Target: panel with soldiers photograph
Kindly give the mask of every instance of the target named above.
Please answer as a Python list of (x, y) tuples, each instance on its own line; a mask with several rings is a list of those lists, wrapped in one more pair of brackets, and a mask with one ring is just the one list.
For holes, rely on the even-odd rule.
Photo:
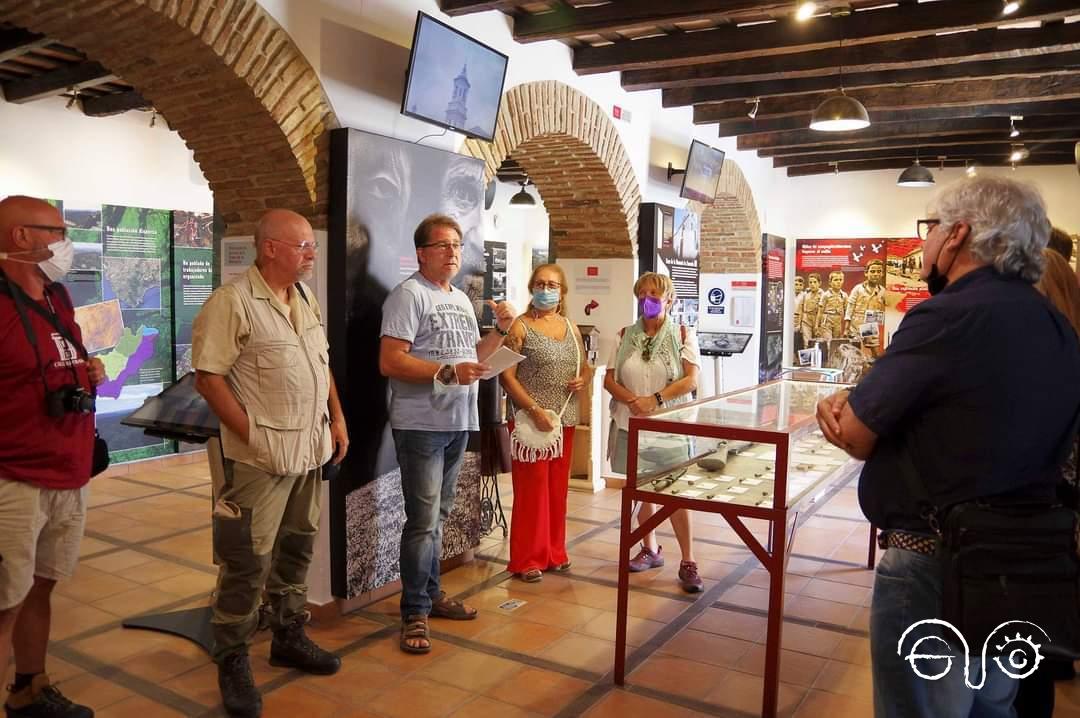
[(793, 279), (794, 301), (793, 306), (794, 350), (820, 348), (822, 366), (833, 368), (851, 365), (851, 351), (840, 352), (842, 346), (854, 347), (866, 363), (879, 356), (885, 345), (886, 334), (884, 325), (886, 304), (885, 283), (886, 241), (875, 239), (823, 240), (799, 240), (796, 245), (795, 275)]

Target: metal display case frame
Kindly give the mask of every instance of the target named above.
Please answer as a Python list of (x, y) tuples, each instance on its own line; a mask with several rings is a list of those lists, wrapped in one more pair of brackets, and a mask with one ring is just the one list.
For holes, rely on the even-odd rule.
[[(792, 503), (787, 498), (789, 459), (793, 443), (817, 426), (813, 412), (775, 428), (687, 422), (670, 418), (695, 407), (704, 408), (712, 403), (772, 387), (813, 385), (835, 391), (842, 387), (834, 383), (779, 380), (677, 406), (649, 416), (631, 417), (629, 426), (627, 481), (622, 493), (614, 682), (623, 686), (626, 672), (626, 643), (629, 590), (629, 565), (631, 548), (679, 509), (720, 514), (770, 574), (766, 638), (762, 716), (773, 718), (778, 710), (779, 666), (784, 600), (784, 576), (799, 513), (811, 506), (828, 487), (844, 482), (861, 469), (861, 462), (851, 458), (802, 490)], [(734, 441), (745, 441), (775, 446), (774, 499), (771, 506), (720, 502), (705, 498), (692, 498), (639, 488), (638, 463), (639, 434), (645, 432)], [(635, 530), (632, 526), (633, 505), (637, 500), (657, 505), (655, 513)], [(742, 521), (748, 518), (769, 521), (768, 538), (764, 545)], [(871, 525), (868, 569), (874, 566), (875, 530)], [(699, 459), (691, 454), (690, 464)]]

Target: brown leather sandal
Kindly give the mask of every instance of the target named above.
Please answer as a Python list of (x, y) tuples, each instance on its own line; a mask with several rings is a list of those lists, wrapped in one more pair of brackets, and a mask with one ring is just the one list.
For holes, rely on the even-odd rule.
[[(411, 615), (402, 621), (399, 647), (404, 652), (414, 654), (428, 654), (431, 650), (431, 641), (426, 617), (422, 615)], [(408, 643), (408, 641), (424, 641), (426, 645), (415, 646)]]
[(450, 599), (444, 591), (440, 593), (439, 600), (434, 602), (431, 608), (430, 616), (455, 620), (472, 620), (477, 618), (477, 609), (466, 606), (462, 602)]
[(565, 573), (569, 571), (572, 567), (572, 563), (569, 559), (566, 562), (553, 566), (551, 570), (558, 573)]

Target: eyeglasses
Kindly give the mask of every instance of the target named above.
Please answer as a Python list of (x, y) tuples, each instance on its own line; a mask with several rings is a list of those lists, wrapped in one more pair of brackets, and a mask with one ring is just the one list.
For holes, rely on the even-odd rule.
[(922, 241), (926, 241), (931, 230), (936, 226), (940, 224), (940, 219), (919, 219), (917, 222), (917, 234)]
[(302, 252), (309, 250), (318, 250), (319, 246), (319, 241), (306, 241), (298, 243), (287, 242), (279, 239), (267, 237), (267, 240), (290, 246), (295, 248)]
[(558, 290), (562, 288), (562, 284), (558, 282), (552, 281), (537, 281), (533, 283), (533, 288)]
[(42, 225), (34, 224), (19, 225), (28, 229), (36, 229), (56, 234), (62, 239), (66, 237), (67, 227), (65, 226)]
[(421, 245), (421, 248), (432, 248), (443, 252), (450, 251), (454, 251), (456, 252), (461, 250), (463, 245), (462, 242), (438, 242), (436, 243), (432, 243)]

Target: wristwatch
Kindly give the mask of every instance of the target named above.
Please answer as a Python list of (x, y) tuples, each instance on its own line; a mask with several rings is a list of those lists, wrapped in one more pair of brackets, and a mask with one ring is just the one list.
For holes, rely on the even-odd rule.
[(653, 395), (657, 403), (657, 407), (664, 407), (664, 401), (660, 393), (661, 392), (657, 392)]
[(446, 364), (441, 366), (435, 375), (435, 379), (444, 385), (453, 385), (458, 383), (458, 381), (454, 365), (450, 364)]

